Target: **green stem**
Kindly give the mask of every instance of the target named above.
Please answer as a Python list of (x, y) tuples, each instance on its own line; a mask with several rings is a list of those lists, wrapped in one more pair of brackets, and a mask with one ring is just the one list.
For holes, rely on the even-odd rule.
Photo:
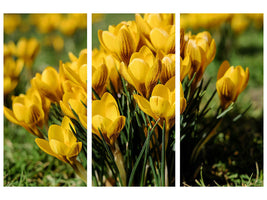
[(115, 147), (114, 151), (112, 151), (114, 158), (114, 160), (118, 168), (119, 172), (120, 175), (122, 180), (123, 186), (126, 186), (126, 178), (127, 178), (125, 169), (124, 164), (124, 160), (121, 152), (119, 147), (117, 143), (117, 142), (116, 140)]
[(165, 121), (163, 122), (162, 137), (162, 144), (161, 159), (161, 178), (162, 184), (160, 185), (165, 186)]
[(72, 167), (77, 175), (87, 184), (87, 172), (79, 161), (75, 160), (73, 164), (71, 164)]

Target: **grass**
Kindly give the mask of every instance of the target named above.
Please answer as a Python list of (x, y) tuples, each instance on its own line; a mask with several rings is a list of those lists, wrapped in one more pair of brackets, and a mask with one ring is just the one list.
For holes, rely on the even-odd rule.
[(72, 168), (68, 165), (49, 155), (48, 155), (38, 148), (34, 141), (35, 137), (22, 128), (16, 125), (9, 123), (5, 118), (4, 127), (4, 186), (86, 186), (80, 178), (76, 176)]

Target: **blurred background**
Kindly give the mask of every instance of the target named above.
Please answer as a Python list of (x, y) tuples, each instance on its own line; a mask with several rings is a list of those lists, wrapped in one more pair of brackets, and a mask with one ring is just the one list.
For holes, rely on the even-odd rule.
[[(82, 49), (87, 48), (87, 14), (73, 14), (4, 14), (4, 105), (10, 109), (12, 105), (12, 96), (17, 96), (22, 93), (24, 94), (30, 86), (30, 80), (34, 77), (37, 72), (41, 73), (47, 66), (51, 66), (58, 70), (60, 61), (65, 62), (69, 61), (68, 53), (72, 52), (75, 56), (79, 56), (79, 53)], [(43, 152), (34, 142), (35, 137), (26, 131), (25, 129), (10, 122), (4, 116), (4, 186), (77, 186), (86, 185), (78, 178), (76, 178), (74, 171), (70, 166)]]
[[(184, 29), (186, 34), (190, 31), (193, 35), (203, 31), (209, 31), (211, 35), (215, 40), (217, 49), (215, 58), (212, 63), (208, 66), (204, 74), (204, 81), (211, 79), (207, 94), (205, 94), (206, 102), (216, 88), (216, 82), (218, 69), (224, 60), (228, 60), (231, 66), (241, 65), (244, 68), (249, 67), (250, 76), (247, 88), (240, 94), (230, 115), (222, 124), (220, 130), (221, 132), (211, 141), (206, 145), (206, 149), (203, 156), (202, 170), (204, 182), (208, 185), (233, 185), (243, 186), (246, 185), (263, 186), (263, 88), (263, 14), (180, 14), (180, 28)], [(210, 113), (211, 117), (220, 101), (217, 93), (211, 104), (215, 108)], [(235, 121), (233, 120), (238, 114), (244, 112), (250, 104), (251, 106), (244, 116)], [(202, 177), (198, 173), (198, 180)]]

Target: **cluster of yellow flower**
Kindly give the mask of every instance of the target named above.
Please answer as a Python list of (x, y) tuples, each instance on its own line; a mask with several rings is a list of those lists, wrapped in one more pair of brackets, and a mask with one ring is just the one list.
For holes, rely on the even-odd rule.
[[(79, 122), (86, 130), (87, 126), (87, 50), (85, 49), (80, 52), (79, 58), (71, 53), (69, 55), (71, 62), (62, 63), (60, 60), (59, 74), (56, 69), (50, 66), (46, 67), (42, 74), (38, 73), (31, 80), (31, 87), (27, 90), (26, 94), (21, 94), (12, 98), (12, 110), (4, 106), (4, 114), (8, 120), (23, 127), (32, 134), (38, 137), (36, 140), (37, 145), (45, 152), (71, 165), (80, 176), (86, 181), (85, 170), (82, 170), (82, 166), (76, 159), (82, 147), (82, 143), (78, 142), (73, 132), (75, 129), (70, 119), (74, 119)], [(52, 104), (60, 105), (64, 117), (61, 126), (57, 125), (50, 125), (48, 132), (48, 140), (41, 130), (44, 125), (48, 126), (49, 111)], [(69, 124), (72, 124), (72, 130)]]
[(26, 27), (27, 23), (27, 19), (29, 22), (29, 24), (36, 26), (36, 27), (40, 33), (42, 33), (46, 34), (52, 31), (57, 30), (58, 30), (65, 35), (72, 35), (75, 31), (77, 29), (85, 29), (87, 26), (87, 18), (86, 14), (77, 14), (71, 13), (73, 14), (31, 14), (30, 13), (29, 18), (24, 19), (21, 15), (13, 14), (5, 14), (4, 17), (4, 30), (5, 34), (11, 34), (18, 28), (23, 31), (28, 30), (26, 29), (30, 27)]
[(209, 29), (213, 29), (218, 27), (225, 23), (226, 23), (230, 24), (231, 28), (234, 32), (238, 34), (243, 32), (243, 31), (247, 29), (251, 22), (257, 28), (261, 28), (263, 24), (263, 15), (261, 14), (182, 14), (180, 20), (180, 26), (186, 29), (189, 28), (196, 30), (200, 28)]
[[(98, 30), (98, 37), (101, 44), (100, 50), (94, 49), (92, 55), (92, 87), (95, 92), (93, 96), (92, 107), (92, 132), (99, 135), (99, 129), (109, 144), (113, 144), (125, 124), (125, 117), (120, 115), (116, 101), (112, 95), (106, 91), (113, 88), (115, 97), (122, 93), (122, 85), (120, 75), (128, 82), (129, 86), (133, 87), (138, 94), (132, 94), (135, 100), (141, 110), (156, 120), (161, 119), (160, 123), (162, 127), (164, 119), (166, 122), (166, 127), (168, 131), (174, 124), (175, 110), (175, 18), (174, 14), (145, 14), (143, 17), (139, 14), (135, 14), (135, 21), (122, 22), (117, 25), (110, 25), (107, 31)], [(100, 98), (100, 100), (95, 99)]]
[(4, 95), (6, 95), (13, 91), (16, 87), (18, 83), (19, 76), (24, 66), (24, 65), (29, 68), (31, 67), (34, 60), (38, 53), (40, 46), (39, 42), (34, 38), (27, 39), (25, 38), (21, 38), (17, 43), (17, 45), (12, 41), (6, 44), (4, 44)]
[(78, 28), (79, 30), (86, 29), (87, 25), (87, 14), (77, 14), (73, 13), (71, 14), (24, 14), (26, 15), (18, 14), (4, 14), (4, 33), (8, 35), (14, 33), (15, 31), (23, 33), (28, 32), (32, 32), (32, 27), (36, 28), (37, 32), (41, 34), (42, 42), (44, 46), (52, 47), (57, 51), (61, 51), (64, 46), (64, 40), (61, 36), (70, 36), (74, 34)]
[[(181, 28), (180, 37), (181, 37), (180, 42), (180, 81), (182, 82), (187, 75), (190, 80), (194, 77), (192, 85), (193, 90), (195, 89), (198, 83), (201, 79), (207, 66), (211, 63), (215, 56), (216, 52), (216, 45), (214, 40), (211, 36), (209, 32), (206, 31), (198, 33), (197, 35), (191, 35), (191, 32), (184, 34), (184, 30)], [(235, 102), (238, 96), (246, 87), (248, 82), (249, 76), (249, 71), (247, 67), (245, 72), (241, 66), (234, 67), (230, 67), (229, 61), (224, 61), (221, 65), (218, 73), (216, 86), (219, 97), (221, 101), (221, 106), (224, 110), (229, 106), (231, 102)], [(182, 113), (185, 109), (186, 104), (181, 86), (180, 101), (181, 108), (180, 113)]]

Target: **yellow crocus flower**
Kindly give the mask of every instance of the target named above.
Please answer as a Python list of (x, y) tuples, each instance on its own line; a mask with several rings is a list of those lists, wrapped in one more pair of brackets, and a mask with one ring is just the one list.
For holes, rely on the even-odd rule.
[(152, 91), (152, 90), (157, 83), (160, 75), (161, 67), (161, 63), (159, 59), (153, 55), (152, 51), (146, 46), (143, 46), (140, 50), (139, 52), (135, 52), (131, 57), (128, 67), (123, 63), (121, 63), (119, 70), (120, 74), (126, 79), (128, 83), (135, 87), (135, 88), (139, 93), (145, 97), (149, 97)]
[(108, 144), (113, 145), (119, 135), (125, 124), (125, 120), (126, 120), (125, 116), (121, 116), (118, 107), (117, 103), (113, 96), (109, 93), (107, 92), (102, 95), (101, 100), (93, 100), (92, 103), (92, 132), (100, 137), (100, 135), (99, 128), (105, 139)]
[(158, 124), (162, 126), (163, 120), (167, 121), (166, 122), (166, 130), (168, 130), (174, 125), (175, 113), (175, 76), (174, 75), (165, 85), (161, 84), (157, 84), (154, 88), (152, 92), (151, 96), (149, 100), (139, 95), (135, 94), (133, 96), (140, 109), (147, 114), (153, 118), (157, 121), (159, 118), (162, 119)]
[(34, 60), (38, 53), (40, 48), (40, 44), (35, 38), (31, 38), (27, 40), (26, 38), (22, 38), (18, 41), (17, 45), (17, 49), (16, 53), (17, 57), (22, 58), (24, 61), (26, 66), (29, 68), (31, 67)]
[(11, 41), (6, 44), (4, 44), (4, 58), (9, 57), (15, 55), (16, 55), (16, 46), (14, 42), (12, 41)]
[(16, 61), (11, 57), (6, 57), (4, 60), (4, 95), (6, 95), (13, 91), (17, 85), (18, 83), (18, 78), (22, 70), (24, 65), (24, 61), (21, 59), (17, 59)]
[(98, 95), (100, 98), (103, 95), (106, 90), (106, 88), (108, 77), (108, 71), (107, 66), (103, 63), (99, 65), (92, 65), (92, 87)]
[(38, 137), (43, 138), (43, 137), (42, 133), (38, 130), (37, 126), (42, 127), (44, 123), (45, 114), (43, 109), (42, 106), (42, 99), (39, 93), (36, 89), (32, 89), (27, 92), (25, 96), (25, 94), (20, 94), (20, 95), (13, 98), (12, 103), (12, 110), (6, 107), (4, 107), (4, 114), (7, 119), (13, 123), (21, 126), (34, 135)]
[(21, 15), (17, 14), (4, 14), (4, 33), (9, 34), (13, 33), (21, 23), (22, 21)]
[(70, 127), (70, 124), (73, 128), (73, 130), (75, 130), (74, 126), (70, 119), (69, 118), (65, 116), (63, 119), (61, 126), (57, 125), (52, 125), (49, 127), (48, 134), (48, 141), (44, 139), (36, 138), (35, 141), (40, 148), (41, 149), (48, 154), (53, 156), (66, 163), (73, 164), (76, 158), (80, 152), (82, 147), (82, 143), (81, 142), (77, 142), (77, 140)]
[(139, 32), (140, 30), (141, 36), (141, 42), (145, 44), (156, 53), (159, 49), (160, 50), (167, 54), (174, 53), (175, 53), (175, 27), (174, 23), (175, 19), (174, 14), (145, 14), (143, 19), (140, 14), (136, 14), (135, 18), (137, 25)]
[(133, 53), (137, 51), (137, 49), (139, 42), (140, 37), (138, 32), (137, 29), (136, 24), (134, 21), (124, 22), (125, 21), (122, 22), (116, 26), (109, 26), (109, 27), (108, 31), (104, 31), (100, 30), (98, 32), (98, 36), (100, 43), (104, 49), (108, 52), (112, 53), (112, 54), (119, 62), (123, 62), (127, 65), (128, 65), (130, 58)]
[(235, 67), (233, 66), (230, 67), (230, 65), (228, 61), (224, 61), (221, 65), (217, 75), (216, 89), (220, 99), (222, 108), (225, 109), (229, 106), (231, 102), (235, 102), (239, 94), (246, 88), (249, 78), (249, 70), (247, 67), (245, 72), (244, 70), (240, 65)]
[(181, 82), (180, 83), (180, 113), (181, 115), (184, 111), (186, 107), (186, 99), (184, 97), (184, 93), (183, 88)]
[(53, 102), (59, 102), (62, 98), (63, 93), (62, 88), (62, 86), (59, 74), (53, 67), (46, 67), (42, 74), (38, 73), (36, 75), (31, 81), (32, 86), (38, 89), (41, 95), (45, 96)]
[(64, 114), (71, 118), (76, 119), (75, 115), (74, 114), (71, 109), (73, 109), (78, 116), (79, 120), (83, 126), (87, 129), (87, 108), (84, 106), (87, 105), (87, 94), (85, 90), (80, 86), (68, 80), (67, 80), (63, 83), (63, 87), (64, 93), (62, 99), (59, 103), (60, 103), (61, 110), (62, 110)]
[(201, 79), (207, 66), (212, 62), (215, 56), (216, 52), (216, 45), (215, 41), (211, 36), (209, 32), (205, 31), (199, 33), (195, 35), (188, 34), (184, 36), (186, 41), (184, 49), (184, 59), (186, 56), (190, 56), (191, 62), (191, 69), (189, 73), (189, 76), (190, 80), (193, 76), (195, 72), (196, 74), (195, 78), (193, 82), (194, 87)]
[[(103, 62), (106, 66), (108, 70), (108, 78), (111, 82), (117, 94), (118, 93), (119, 93), (122, 86), (121, 80), (118, 72), (118, 68), (120, 64), (118, 60), (114, 58), (115, 57), (110, 54), (106, 53), (102, 47), (100, 50), (96, 49), (93, 50), (92, 55), (92, 65), (95, 66), (99, 66), (103, 64)], [(107, 84), (110, 85), (109, 81)], [(110, 89), (110, 86), (109, 87)]]
[(70, 51), (69, 56), (69, 57), (71, 61), (64, 64), (62, 64), (62, 72), (64, 75), (65, 79), (70, 80), (77, 84), (81, 85), (86, 91), (87, 89), (87, 49), (83, 49), (80, 53), (78, 58), (73, 54)]

